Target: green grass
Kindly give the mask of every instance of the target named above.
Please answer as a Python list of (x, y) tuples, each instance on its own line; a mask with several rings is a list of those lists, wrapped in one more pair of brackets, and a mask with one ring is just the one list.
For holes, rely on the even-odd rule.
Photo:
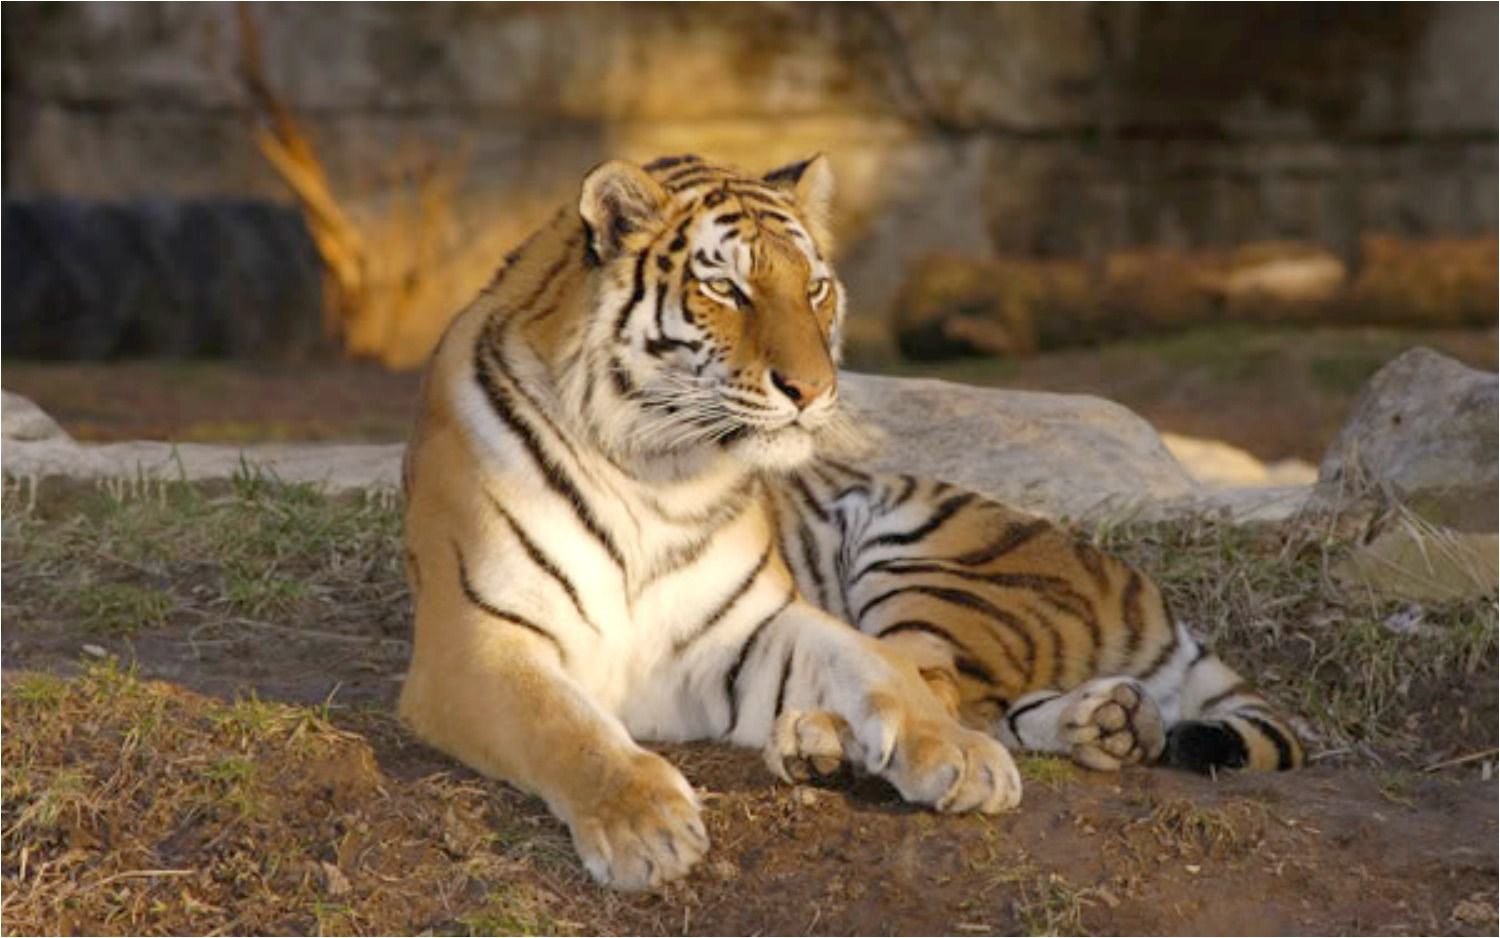
[(50, 620), (81, 624), (97, 635), (125, 637), (163, 628), (217, 627), (236, 621), (298, 623), (317, 629), (331, 622), (360, 624), (359, 617), (390, 623), (405, 616), (407, 597), (399, 557), (399, 516), (391, 499), (373, 494), (326, 498), (311, 487), (285, 484), (247, 472), (228, 485), (206, 486), (156, 482), (73, 485), (34, 504), (27, 487), (7, 480), (4, 495), (4, 563), (8, 620), (28, 625)]

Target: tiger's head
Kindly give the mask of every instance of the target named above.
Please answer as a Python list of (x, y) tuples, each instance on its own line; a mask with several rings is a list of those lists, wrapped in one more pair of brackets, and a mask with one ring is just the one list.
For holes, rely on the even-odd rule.
[(593, 276), (592, 319), (585, 338), (580, 391), (597, 439), (615, 453), (639, 457), (722, 454), (758, 468), (791, 468), (854, 433), (838, 408), (836, 366), (846, 295), (829, 261), (827, 216), (834, 183), (827, 160), (820, 156), (753, 177), (685, 155), (660, 159), (643, 167), (619, 160), (603, 163), (584, 178), (579, 204)]

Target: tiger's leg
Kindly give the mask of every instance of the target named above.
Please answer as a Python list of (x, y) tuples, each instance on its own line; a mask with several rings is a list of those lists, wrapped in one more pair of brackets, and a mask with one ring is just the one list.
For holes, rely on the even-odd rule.
[(1158, 761), (1203, 773), (1220, 768), (1291, 769), (1301, 765), (1305, 757), (1294, 733), (1272, 707), (1231, 669), (1177, 624), (1174, 641), (1150, 668), (1130, 674), (1092, 679), (1070, 690), (1048, 689), (1027, 694), (1010, 706), (995, 728), (1002, 741), (1024, 749), (1068, 754), (1085, 767), (1103, 770), (1117, 769), (1123, 764)]
[(457, 571), (423, 570), (423, 588), (419, 591), (415, 650), (399, 704), (400, 715), (419, 737), (488, 776), (508, 781), (543, 798), (552, 812), (569, 826), (575, 846), (588, 870), (599, 882), (625, 889), (641, 889), (683, 875), (706, 852), (708, 841), (695, 794), (678, 769), (634, 743), (619, 720), (602, 710), (562, 669), (562, 650), (534, 631), (486, 614), (459, 591)]
[(790, 766), (799, 762), (825, 768), (843, 757), (888, 780), (908, 801), (932, 805), (940, 810), (997, 812), (1016, 805), (1020, 797), (1020, 777), (1008, 752), (994, 737), (962, 726), (932, 694), (911, 661), (799, 599), (770, 620), (742, 654), (742, 668), (727, 684), (735, 702), (734, 721), (727, 734), (734, 742), (762, 748), (770, 767), (784, 777), (796, 777)]

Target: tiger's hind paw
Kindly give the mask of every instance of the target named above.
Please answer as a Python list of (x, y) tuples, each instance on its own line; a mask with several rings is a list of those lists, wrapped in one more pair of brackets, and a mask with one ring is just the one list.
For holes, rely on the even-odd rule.
[(1138, 682), (1130, 678), (1099, 680), (1062, 714), (1060, 731), (1063, 741), (1069, 745), (1072, 758), (1085, 767), (1102, 771), (1118, 770), (1124, 764), (1154, 761), (1162, 753), (1166, 743), (1165, 727), (1159, 708)]
[(813, 776), (827, 776), (837, 771), (844, 762), (846, 749), (844, 742), (850, 732), (848, 724), (835, 714), (824, 711), (786, 710), (777, 718), (764, 751), (764, 758), (771, 771), (785, 781), (794, 783), (804, 781)]

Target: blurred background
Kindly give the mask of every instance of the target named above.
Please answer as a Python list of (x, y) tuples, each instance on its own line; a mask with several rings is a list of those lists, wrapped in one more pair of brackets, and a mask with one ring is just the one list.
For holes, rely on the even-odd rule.
[(419, 367), (445, 324), (539, 220), (575, 196), (580, 177), (600, 159), (693, 152), (758, 170), (824, 151), (840, 179), (835, 233), (853, 315), (847, 361), (855, 369), (1110, 396), (1169, 431), (1230, 441), (1264, 459), (1318, 459), (1366, 377), (1405, 348), (1428, 344), (1481, 368), (1497, 366), (1497, 6), (1493, 4), (789, 4), (247, 4), (5, 3), (3, 17), (3, 379), (87, 439), (401, 439), (410, 421)]

